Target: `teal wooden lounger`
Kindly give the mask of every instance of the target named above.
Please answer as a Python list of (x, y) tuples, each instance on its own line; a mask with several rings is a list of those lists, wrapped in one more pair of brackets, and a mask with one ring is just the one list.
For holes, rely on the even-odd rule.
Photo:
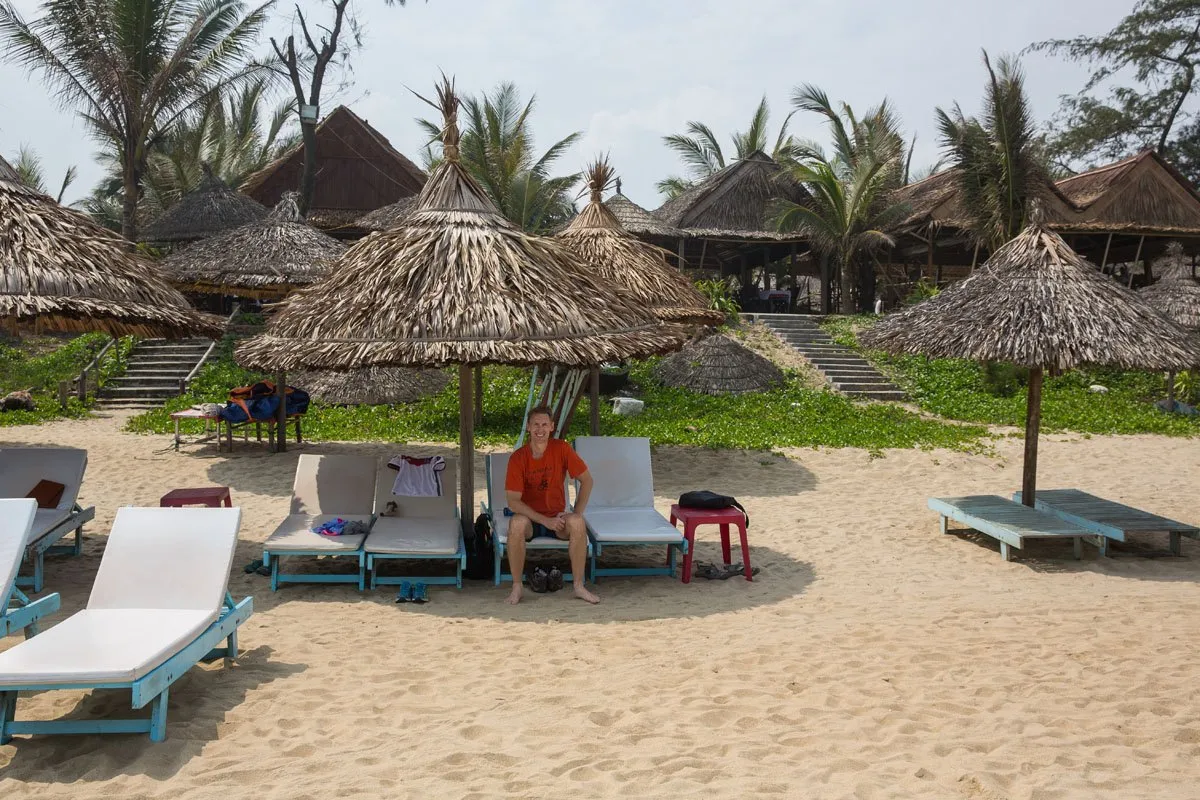
[[(403, 581), (416, 581), (432, 585), (452, 585), (462, 589), (462, 575), (466, 565), (466, 550), (456, 499), (457, 476), (456, 459), (447, 457), (441, 476), (442, 496), (400, 496), (391, 493), (396, 473), (383, 465), (377, 465), (377, 483), (375, 491), (375, 521), (363, 547), (370, 587), (399, 584)], [(449, 566), (454, 574), (431, 574), (392, 576), (378, 574), (380, 565), (388, 561), (414, 561), (423, 568), (433, 562)], [(394, 504), (394, 510), (389, 510), (389, 504)]]
[(1098, 537), (1090, 530), (1045, 511), (1027, 507), (1019, 503), (994, 495), (971, 496), (944, 498), (929, 498), (927, 506), (939, 514), (942, 534), (956, 532), (948, 528), (948, 520), (953, 520), (999, 541), (1001, 556), (1006, 562), (1012, 558), (1010, 548), (1023, 549), (1025, 541), (1033, 539), (1071, 539), (1073, 546), (1074, 558), (1082, 558), (1082, 541), (1099, 545)]
[[(1107, 555), (1108, 540), (1125, 542), (1130, 533), (1169, 533), (1170, 551), (1177, 556), (1182, 554), (1181, 536), (1200, 540), (1200, 528), (1163, 517), (1073, 489), (1039, 490), (1035, 497), (1035, 507), (1098, 534), (1101, 555)], [(1021, 493), (1017, 492), (1013, 499), (1020, 501)]]
[(58, 610), (60, 603), (59, 595), (55, 593), (31, 602), (27, 596), (16, 586), (16, 576), (31, 533), (37, 509), (37, 502), (32, 499), (0, 499), (0, 637), (23, 630), (26, 639), (38, 634), (38, 619)]

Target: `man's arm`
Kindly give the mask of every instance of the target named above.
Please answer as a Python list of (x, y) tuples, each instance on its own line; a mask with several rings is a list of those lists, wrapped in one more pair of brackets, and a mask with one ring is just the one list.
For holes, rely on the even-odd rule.
[(574, 512), (581, 515), (584, 513), (594, 484), (594, 480), (590, 474), (590, 471), (585, 471), (575, 479), (579, 482), (576, 500), (574, 507)]
[(520, 514), (535, 522), (553, 530), (558, 530), (557, 524), (562, 524), (559, 520), (539, 514), (521, 500), (522, 492), (506, 490), (506, 496), (508, 507), (515, 514)]

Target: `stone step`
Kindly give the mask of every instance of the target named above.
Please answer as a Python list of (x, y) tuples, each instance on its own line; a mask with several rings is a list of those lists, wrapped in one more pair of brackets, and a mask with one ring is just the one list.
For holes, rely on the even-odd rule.
[(184, 378), (190, 371), (192, 367), (182, 368), (174, 369), (129, 369), (124, 372), (123, 377), (152, 379), (157, 378)]
[(138, 376), (123, 376), (109, 379), (105, 384), (106, 387), (117, 388), (135, 388), (139, 387), (152, 388), (178, 388), (179, 381), (183, 376), (150, 377)]
[(830, 369), (821, 371), (828, 381), (836, 382), (840, 381), (861, 382), (888, 381), (885, 377), (874, 371), (854, 369), (854, 370)]
[(889, 382), (885, 380), (877, 381), (865, 381), (845, 382), (833, 381), (834, 387), (840, 391), (847, 393), (862, 391), (891, 390), (897, 390), (897, 388)]
[(831, 358), (812, 358), (808, 359), (812, 364), (823, 371), (827, 368), (849, 367), (868, 368), (873, 369), (869, 363), (864, 360), (845, 358)]
[(100, 396), (104, 398), (127, 399), (145, 399), (164, 400), (178, 396), (177, 388), (172, 390), (156, 387), (151, 388), (137, 387), (120, 387), (106, 386), (101, 389)]
[(904, 392), (895, 388), (894, 390), (873, 390), (865, 391), (843, 392), (848, 396), (858, 399), (863, 399), (881, 401), (905, 401), (907, 398)]

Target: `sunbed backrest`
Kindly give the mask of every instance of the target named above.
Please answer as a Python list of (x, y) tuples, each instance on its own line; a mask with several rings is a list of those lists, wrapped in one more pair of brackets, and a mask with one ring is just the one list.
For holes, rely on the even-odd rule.
[(509, 460), (512, 453), (493, 453), (486, 456), (486, 474), (488, 493), (488, 501), (489, 513), (495, 518), (503, 515), (503, 509), (507, 507), (507, 498), (504, 486)]
[(325, 514), (370, 515), (374, 506), (376, 459), (364, 456), (302, 454), (298, 462), (294, 481), (290, 514)]
[(594, 485), (589, 501), (589, 508), (654, 507), (654, 498), (649, 439), (638, 437), (592, 437), (588, 436), (575, 439), (575, 448), (594, 480)]
[(392, 494), (397, 472), (386, 465), (389, 459), (385, 456), (376, 466), (375, 513), (382, 514), (387, 508), (389, 501), (397, 504), (397, 510), (394, 516), (416, 518), (454, 518), (457, 502), (457, 458), (447, 457), (444, 469), (441, 473), (442, 495), (437, 497), (431, 496), (401, 496)]
[(16, 578), (37, 507), (36, 499), (0, 499), (0, 613), (3, 613), (3, 605), (6, 601)]
[(25, 498), (40, 480), (54, 481), (65, 486), (62, 496), (57, 506), (58, 510), (70, 510), (76, 503), (87, 465), (87, 450), (72, 448), (6, 448), (0, 452), (0, 498)]
[(159, 609), (219, 611), (226, 593), (241, 517), (241, 508), (146, 508), (122, 507), (117, 512), (88, 603), (88, 609)]

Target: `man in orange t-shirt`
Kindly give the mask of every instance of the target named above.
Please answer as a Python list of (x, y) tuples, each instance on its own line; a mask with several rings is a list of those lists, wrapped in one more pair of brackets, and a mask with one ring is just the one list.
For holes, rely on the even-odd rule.
[[(555, 537), (567, 541), (575, 595), (592, 604), (598, 603), (600, 598), (585, 587), (587, 534), (583, 516), (593, 485), (593, 480), (585, 463), (565, 441), (551, 438), (553, 430), (552, 411), (544, 405), (531, 410), (528, 420), (529, 442), (510, 456), (505, 481), (508, 508), (514, 513), (509, 523), (508, 548), (510, 570), (513, 577), (513, 589), (506, 601), (511, 604), (520, 603), (527, 542), (537, 536)], [(565, 481), (568, 474), (580, 484), (573, 513), (566, 510)]]

